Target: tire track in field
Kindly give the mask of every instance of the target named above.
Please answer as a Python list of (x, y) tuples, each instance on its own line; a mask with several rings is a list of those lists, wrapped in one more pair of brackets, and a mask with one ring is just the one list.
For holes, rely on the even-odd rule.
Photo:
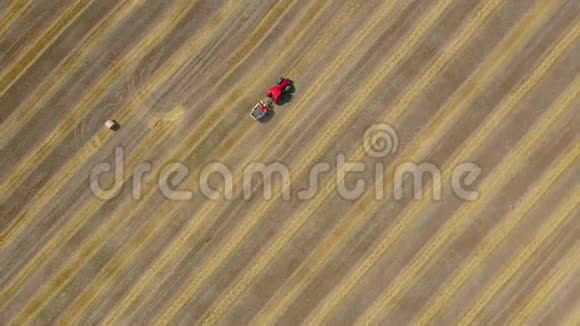
[[(60, 178), (55, 181), (58, 185), (47, 184), (47, 189), (53, 189), (52, 194), (48, 192), (42, 192), (46, 200), (35, 206), (35, 210), (27, 210), (25, 217), (29, 219), (33, 218), (46, 204), (70, 179), (76, 170), (74, 169), (81, 163), (71, 160), (64, 169), (68, 174), (64, 176), (57, 174)], [(49, 243), (53, 244), (53, 246), (64, 243), (65, 240), (70, 238), (74, 233), (82, 224), (82, 219), (78, 218), (74, 218), (62, 227), (59, 233), (51, 238)], [(144, 88), (150, 92), (155, 89), (157, 84), (161, 83), (160, 79), (166, 78), (170, 75), (171, 71), (166, 71), (170, 68), (174, 68), (187, 54), (189, 49), (184, 49), (173, 61), (173, 65), (169, 64), (163, 67), (168, 69), (161, 68), (162, 73), (157, 75), (157, 80)], [(35, 265), (41, 264), (33, 259), (28, 264), (16, 277), (17, 281), (12, 282), (12, 286), (5, 292), (13, 292), (17, 284), (23, 284), (26, 277), (35, 269)], [(79, 215), (88, 218), (94, 211), (90, 208), (103, 203), (95, 199), (92, 203), (86, 204)], [(139, 98), (132, 102), (125, 112), (130, 111), (135, 111), (139, 105), (139, 101), (143, 100), (143, 98)], [(230, 2), (230, 6), (226, 8), (231, 14), (233, 10), (238, 7), (238, 3)], [(191, 47), (196, 47), (199, 42), (192, 42)], [(217, 26), (219, 23), (214, 22), (213, 26)], [(88, 150), (95, 146), (87, 146)], [(3, 241), (8, 242), (6, 238), (2, 238)], [(1, 297), (5, 296), (3, 290)], [(108, 133), (106, 137), (112, 137)], [(43, 257), (43, 261), (49, 257)], [(183, 1), (186, 4), (190, 1)], [(216, 18), (218, 21), (222, 18)], [(199, 36), (196, 41), (200, 40)], [(17, 236), (14, 233), (13, 237)], [(51, 247), (47, 245), (44, 247)], [(222, 13), (226, 12), (225, 9)], [(99, 136), (98, 133), (95, 137)], [(86, 155), (82, 156), (87, 158)]]
[[(520, 202), (518, 208), (505, 220), (492, 231), (491, 235), (486, 236), (487, 241), (473, 251), (475, 252), (467, 261), (461, 269), (452, 278), (439, 294), (437, 294), (434, 300), (427, 305), (428, 309), (421, 314), (416, 323), (422, 325), (428, 324), (432, 319), (443, 307), (451, 298), (453, 294), (457, 291), (493, 252), (500, 244), (518, 225), (527, 213), (549, 188), (549, 186), (557, 181), (559, 177), (577, 157), (578, 153), (573, 152), (564, 158), (560, 164), (554, 169), (553, 173), (547, 174), (539, 184), (534, 187), (534, 191), (528, 194), (525, 199)], [(559, 99), (553, 106), (556, 110), (569, 107), (574, 99), (578, 95), (580, 88), (580, 79), (579, 77), (570, 88), (572, 95), (567, 94)], [(466, 215), (465, 211), (474, 205), (469, 205), (462, 208), (457, 214)], [(540, 117), (540, 126), (536, 126), (544, 131), (548, 125), (543, 125), (544, 121)], [(534, 128), (529, 129), (534, 133), (541, 133)], [(531, 152), (531, 147), (527, 149)]]
[[(0, 197), (6, 197), (10, 189), (16, 189), (24, 180), (36, 164), (40, 164), (73, 129), (76, 125), (105, 94), (112, 83), (126, 73), (131, 63), (139, 60), (148, 52), (162, 41), (163, 37), (170, 32), (196, 3), (188, 0), (180, 0), (177, 8), (150, 33), (146, 37), (141, 43), (128, 54), (98, 82), (91, 93), (87, 94), (56, 129), (46, 137), (42, 144), (36, 148), (10, 176), (6, 182), (0, 185)], [(43, 192), (40, 199), (34, 202), (33, 206), (24, 212), (24, 217), (17, 218), (6, 228), (0, 237), (0, 249), (4, 247), (26, 228), (50, 198), (50, 192)], [(164, 70), (155, 77), (153, 81), (142, 88), (150, 94), (164, 79), (168, 78), (167, 73), (175, 69), (178, 60), (182, 60), (187, 54), (185, 48), (178, 55), (173, 57), (171, 65), (164, 65)], [(93, 146), (83, 146), (72, 159), (66, 165), (75, 167), (80, 166), (90, 158), (98, 149)], [(133, 98), (127, 106), (117, 117), (117, 121), (124, 122), (139, 109), (141, 98)], [(199, 37), (190, 45), (197, 48)], [(107, 141), (112, 135), (108, 133), (102, 141)], [(232, 10), (234, 6), (229, 6), (227, 10)], [(49, 190), (48, 183), (43, 188)]]
[[(495, 278), (492, 284), (481, 294), (479, 299), (467, 312), (462, 318), (458, 325), (462, 326), (467, 325), (471, 325), (478, 315), (500, 290), (515, 274), (533, 254), (562, 224), (578, 207), (580, 203), (580, 187), (576, 186), (570, 197), (550, 219), (543, 224), (541, 229), (537, 232), (535, 237), (530, 244), (524, 248), (520, 254), (511, 261), (509, 265), (499, 276)], [(580, 153), (580, 145), (577, 143), (572, 152), (576, 154), (576, 158)]]
[(71, 52), (56, 69), (34, 92), (32, 96), (28, 97), (2, 124), (2, 128), (0, 128), (0, 147), (5, 146), (15, 135), (20, 130), (32, 119), (35, 114), (39, 112), (45, 100), (52, 96), (65, 80), (75, 71), (82, 66), (85, 58), (93, 52), (110, 32), (114, 28), (130, 14), (136, 6), (140, 5), (140, 0), (127, 0), (120, 3), (116, 6), (104, 17), (100, 21), (97, 26), (91, 29), (87, 35), (80, 41), (80, 45)]
[[(455, 93), (457, 96), (452, 97), (423, 130), (415, 139), (429, 139), (421, 144), (420, 152), (414, 147), (401, 154), (401, 158), (392, 163), (385, 175), (392, 175), (394, 167), (403, 162), (416, 161), (425, 154), (427, 150), (444, 136), (447, 130), (446, 126), (450, 125), (464, 112), (469, 108), (469, 104), (480, 94), (479, 90), (483, 89), (493, 81), (493, 77), (506, 65), (514, 50), (522, 46), (529, 38), (533, 31), (540, 27), (546, 15), (541, 18), (536, 16), (539, 12), (550, 12), (545, 6), (538, 6), (516, 27), (501, 41), (481, 65), (479, 69), (470, 76)], [(369, 211), (370, 204), (367, 197), (356, 207), (365, 207), (361, 210), (357, 210), (357, 214), (353, 216), (336, 226), (323, 241), (291, 277), (275, 294), (258, 314), (254, 318), (252, 322), (261, 325), (267, 325), (273, 322), (286, 306), (296, 299), (326, 262), (326, 258), (331, 256), (338, 249), (339, 245), (354, 235), (358, 225), (364, 225), (370, 218)], [(387, 189), (393, 188), (387, 185)]]
[[(145, 236), (140, 236), (136, 238), (143, 239), (143, 240), (138, 246), (146, 242), (149, 237), (152, 236), (151, 231), (147, 231), (145, 232), (149, 234)], [(153, 231), (153, 234), (157, 233), (158, 231), (162, 229), (162, 225), (157, 225)], [(166, 212), (164, 213), (158, 213), (155, 215), (162, 216), (170, 215), (171, 214)], [(173, 207), (167, 206), (162, 207), (167, 209), (170, 210), (177, 210)], [(240, 142), (241, 138), (234, 138), (236, 142)], [(226, 146), (227, 150), (228, 149), (235, 147), (236, 146)], [(195, 176), (195, 173), (190, 174)], [(133, 255), (128, 255), (129, 257)], [(102, 291), (102, 290), (103, 289), (99, 290)]]
[[(493, 131), (496, 126), (509, 114), (532, 88), (539, 82), (560, 56), (572, 43), (580, 30), (575, 28), (553, 48), (549, 52), (538, 67), (519, 88), (506, 99), (500, 105), (485, 121), (469, 139), (460, 152), (453, 156), (453, 161), (446, 166), (453, 167), (465, 161), (473, 151), (479, 147)], [(405, 231), (415, 216), (429, 204), (428, 197), (424, 197), (422, 201), (416, 201), (406, 208), (403, 214), (392, 228), (386, 230), (378, 239), (384, 239), (378, 243), (367, 257), (361, 262), (357, 268), (344, 278), (344, 282), (340, 283), (327, 298), (308, 318), (308, 322), (320, 322), (338, 304), (363, 276), (380, 258)], [(444, 244), (442, 240), (457, 232), (456, 228), (462, 224), (448, 222), (441, 233), (430, 243), (439, 245)], [(421, 266), (428, 261), (435, 247), (425, 248), (427, 252), (413, 266)], [(442, 179), (448, 179), (452, 171), (449, 167), (443, 174)], [(413, 274), (415, 268), (406, 271)], [(427, 187), (432, 184), (428, 183)]]
[[(204, 220), (205, 222), (205, 218), (196, 219), (196, 223), (190, 226), (188, 233), (184, 234), (183, 232), (175, 243), (180, 244), (178, 247), (180, 248), (183, 246), (183, 242), (187, 240), (189, 234), (196, 231), (200, 226), (200, 222), (201, 224)], [(150, 274), (148, 274), (147, 278), (150, 278), (164, 268), (163, 266), (168, 264), (170, 257), (167, 255), (163, 254), (161, 260), (156, 262), (155, 266), (149, 270)], [(337, 68), (329, 68), (333, 70), (331, 71), (327, 70), (325, 75), (330, 77), (326, 77), (329, 78), (332, 76), (329, 76), (331, 72), (336, 70)], [(292, 112), (297, 115), (300, 110), (295, 108)], [(206, 215), (210, 211), (207, 209), (201, 208), (205, 212), (202, 214)], [(351, 45), (353, 46), (349, 46), (349, 48), (357, 48), (356, 44)], [(361, 42), (358, 37), (354, 38), (357, 42)], [(364, 29), (367, 34), (369, 29), (367, 24), (367, 28)], [(275, 137), (271, 137), (269, 141), (274, 141)], [(304, 103), (308, 102), (306, 99), (301, 102), (305, 105)], [(287, 118), (286, 121), (292, 121), (292, 118)], [(315, 94), (311, 94), (310, 97), (317, 95)], [(136, 293), (131, 295), (136, 297)], [(331, 65), (331, 67), (334, 67), (336, 64)], [(267, 148), (266, 144), (263, 148)], [(217, 207), (214, 203), (213, 207)], [(139, 285), (144, 287), (147, 285)], [(346, 56), (341, 56), (342, 59)], [(394, 4), (391, 8), (395, 7)], [(174, 257), (176, 255), (170, 255)], [(178, 250), (183, 250), (182, 248)], [(308, 98), (308, 95), (305, 96)], [(382, 10), (385, 11), (387, 10)]]
[(89, 111), (89, 109), (98, 103), (107, 92), (111, 84), (124, 75), (134, 63), (142, 59), (144, 55), (161, 42), (166, 35), (172, 30), (194, 5), (191, 1), (184, 0), (180, 0), (179, 7), (175, 8), (172, 14), (155, 27), (154, 31), (146, 35), (145, 39), (138, 46), (134, 48), (121, 60), (93, 87), (93, 91), (82, 98), (70, 114), (63, 118), (64, 121), (50, 134), (46, 137), (44, 141), (32, 151), (27, 158), (23, 159), (25, 163), (17, 168), (4, 183), (0, 184), (0, 196), (6, 196), (9, 189), (14, 189), (18, 187), (33, 168), (34, 165), (44, 160), (51, 152), (73, 129), (78, 121), (82, 120)]
[[(203, 137), (194, 137), (190, 139), (192, 140), (190, 141), (196, 140), (196, 141)], [(209, 129), (204, 127), (205, 128), (196, 128), (196, 130), (202, 130)], [(226, 148), (232, 148), (236, 146), (234, 146), (226, 146)], [(156, 227), (154, 231), (155, 231), (161, 228), (159, 227), (160, 226)], [(144, 237), (144, 236), (140, 236), (136, 238), (143, 239)], [(166, 206), (166, 208), (168, 208), (172, 209), (174, 208), (170, 206)], [(151, 231), (149, 231), (145, 233), (151, 233)], [(236, 141), (239, 141), (239, 139), (236, 139)], [(195, 175), (195, 173), (190, 174), (193, 175)], [(192, 147), (190, 146), (185, 146), (188, 147)], [(146, 201), (145, 199), (144, 201)], [(119, 214), (121, 214), (120, 212)]]
[[(74, 159), (68, 162), (62, 169), (66, 173), (55, 174), (53, 178), (47, 183), (43, 189), (48, 189), (42, 192), (39, 199), (35, 201), (34, 205), (23, 213), (22, 217), (17, 219), (19, 223), (17, 229), (13, 229), (8, 231), (6, 236), (3, 235), (0, 239), (2, 246), (7, 246), (11, 240), (15, 238), (26, 229), (26, 224), (30, 223), (34, 217), (38, 215), (42, 209), (74, 175), (79, 167), (88, 160), (89, 155), (83, 155), (84, 159), (80, 161)], [(7, 293), (16, 293), (16, 289), (23, 284), (28, 276), (50, 256), (47, 253), (40, 262), (32, 258), (26, 266), (19, 271), (14, 277), (14, 279), (8, 288), (4, 289), (0, 293), (0, 303), (7, 299)], [(64, 225), (56, 235), (51, 238), (45, 248), (56, 246), (63, 243), (64, 239), (69, 239), (74, 233), (81, 226), (83, 221), (79, 218), (73, 218)], [(94, 142), (102, 142), (111, 137), (110, 133), (105, 134), (101, 133), (97, 133), (83, 149), (93, 149), (97, 147), (92, 144)], [(86, 204), (83, 212), (87, 215), (83, 217), (89, 218), (90, 209), (85, 207), (95, 204)], [(133, 107), (130, 109), (135, 110), (139, 103), (132, 101)], [(186, 5), (190, 2), (185, 0), (181, 3)], [(193, 41), (192, 45), (198, 44)], [(91, 151), (90, 155), (95, 154)]]
[(4, 95), (6, 92), (23, 73), (48, 49), (85, 10), (95, 1), (93, 0), (75, 0), (75, 2), (70, 6), (49, 26), (42, 30), (46, 31), (41, 34), (24, 49), (20, 50), (23, 54), (19, 56), (0, 73), (0, 96)]
[[(204, 139), (206, 135), (201, 135), (197, 133), (193, 133), (186, 141), (182, 143), (181, 150), (178, 150), (174, 153), (187, 152), (187, 149), (198, 146), (200, 141)], [(201, 127), (194, 129), (197, 131), (208, 131), (212, 129), (207, 126), (204, 126), (208, 123), (214, 123), (215, 117), (211, 119), (211, 115), (204, 115), (204, 121), (200, 123)], [(124, 215), (122, 216), (130, 215), (132, 211), (137, 211), (140, 209), (131, 209), (128, 204), (120, 209), (118, 209), (125, 213), (114, 214), (117, 215)], [(109, 230), (109, 231), (118, 227), (118, 224), (107, 224), (107, 226), (100, 230), (99, 233), (102, 231)], [(70, 318), (76, 319), (78, 315), (76, 316), (69, 316), (61, 318), (67, 320)], [(151, 198), (149, 197), (155, 193), (151, 191), (146, 194), (146, 198)], [(88, 305), (87, 300), (82, 300), (84, 305)], [(269, 20), (275, 17), (271, 15), (268, 15)], [(88, 246), (84, 249), (95, 249)], [(96, 251), (91, 251), (93, 252), (88, 255), (96, 253)], [(276, 14), (278, 10), (271, 12)], [(157, 174), (159, 172), (153, 172), (153, 174)], [(148, 200), (146, 199), (141, 202), (145, 202)], [(177, 157), (175, 160), (180, 161)], [(129, 211), (125, 212), (128, 207)], [(84, 299), (90, 299), (89, 297)]]

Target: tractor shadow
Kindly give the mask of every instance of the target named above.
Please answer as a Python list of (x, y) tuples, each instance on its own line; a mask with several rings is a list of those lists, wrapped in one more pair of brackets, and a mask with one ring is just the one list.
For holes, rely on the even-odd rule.
[(293, 83), (292, 86), (289, 92), (286, 92), (281, 95), (277, 105), (280, 106), (282, 106), (291, 102), (296, 89)]
[(263, 123), (267, 123), (271, 121), (274, 117), (276, 113), (275, 114), (275, 110), (269, 110), (265, 116), (258, 122)]

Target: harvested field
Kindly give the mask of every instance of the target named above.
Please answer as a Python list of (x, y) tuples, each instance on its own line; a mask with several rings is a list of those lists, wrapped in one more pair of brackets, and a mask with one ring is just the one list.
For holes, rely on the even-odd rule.
[[(5, 0), (0, 2), (0, 233), (0, 321), (4, 324), (108, 324), (405, 325), (580, 325), (580, 2), (576, 0), (263, 0), (61, 0)], [(296, 89), (261, 122), (253, 121), (248, 112), (282, 76), (292, 79)], [(116, 132), (103, 127), (108, 118), (121, 124)]]

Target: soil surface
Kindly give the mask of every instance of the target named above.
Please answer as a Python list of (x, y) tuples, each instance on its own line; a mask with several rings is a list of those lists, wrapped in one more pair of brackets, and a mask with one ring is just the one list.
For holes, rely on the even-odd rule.
[[(388, 325), (421, 324), (541, 325), (580, 324), (580, 35), (580, 2), (576, 0), (503, 1), (499, 0), (98, 0), (9, 0), (0, 2), (0, 318), (3, 324), (211, 324), (230, 325), (365, 324)], [(295, 88), (259, 123), (248, 113), (281, 76), (291, 79)], [(117, 131), (103, 127), (110, 118), (120, 123)]]

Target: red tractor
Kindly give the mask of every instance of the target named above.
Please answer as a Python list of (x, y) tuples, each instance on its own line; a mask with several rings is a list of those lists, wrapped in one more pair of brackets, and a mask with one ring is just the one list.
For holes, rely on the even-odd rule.
[(263, 119), (268, 113), (271, 110), (272, 102), (278, 104), (283, 96), (286, 94), (292, 93), (294, 90), (292, 81), (286, 78), (280, 78), (277, 84), (270, 89), (267, 93), (268, 99), (260, 101), (253, 107), (250, 113), (254, 119), (259, 121)]
[(280, 79), (276, 85), (271, 88), (270, 89), (267, 93), (267, 96), (271, 98), (273, 102), (277, 104), (280, 100), (283, 95), (289, 93), (291, 93), (293, 89), (293, 82), (286, 78), (280, 78)]

